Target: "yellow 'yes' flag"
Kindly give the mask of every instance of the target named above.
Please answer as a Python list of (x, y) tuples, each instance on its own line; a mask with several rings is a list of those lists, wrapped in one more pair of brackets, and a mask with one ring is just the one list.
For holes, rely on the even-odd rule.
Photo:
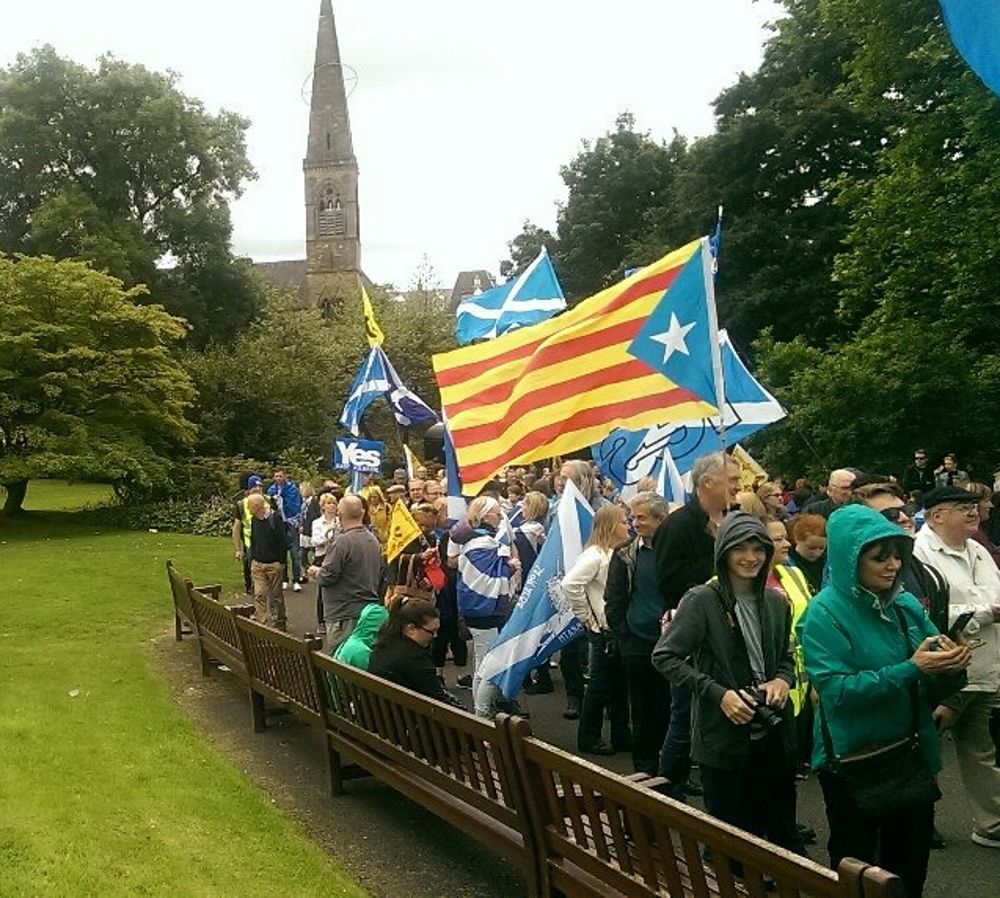
[(410, 542), (421, 536), (421, 531), (403, 500), (399, 499), (394, 505), (389, 525), (388, 538), (386, 544), (386, 557), (389, 562), (394, 560)]
[(369, 297), (363, 285), (361, 287), (366, 334), (370, 347), (373, 348), (382, 344), (384, 340), (384, 334), (376, 321), (373, 308)]

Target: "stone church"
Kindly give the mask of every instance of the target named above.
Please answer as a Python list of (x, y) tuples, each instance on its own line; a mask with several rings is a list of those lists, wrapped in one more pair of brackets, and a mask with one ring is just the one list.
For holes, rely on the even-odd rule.
[(254, 267), (276, 286), (298, 291), (302, 307), (325, 308), (346, 299), (358, 297), (361, 283), (368, 282), (361, 271), (358, 181), (358, 167), (353, 147), (344, 78), (331, 0), (321, 0), (310, 108), (310, 121), (306, 155), (303, 162), (306, 222), (306, 259), (259, 263)]
[[(306, 259), (254, 263), (254, 268), (277, 287), (298, 293), (300, 307), (325, 309), (360, 297), (360, 284), (371, 285), (361, 267), (358, 167), (353, 147), (344, 75), (331, 0), (321, 0), (310, 106), (310, 120), (306, 154), (303, 162), (306, 222)], [(495, 282), (488, 270), (460, 271), (450, 295), (444, 294), (453, 311), (462, 299), (494, 286)]]

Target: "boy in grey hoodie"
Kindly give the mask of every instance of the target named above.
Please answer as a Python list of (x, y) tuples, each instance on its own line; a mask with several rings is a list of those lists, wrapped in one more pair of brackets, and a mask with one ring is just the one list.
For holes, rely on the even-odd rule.
[(722, 521), (715, 543), (715, 576), (705, 585), (690, 589), (653, 651), (653, 664), (674, 686), (687, 685), (693, 690), (692, 757), (700, 766), (706, 807), (712, 815), (791, 850), (802, 849), (795, 825), (794, 732), (788, 701), (789, 689), (794, 683), (794, 665), (790, 642), (791, 608), (778, 592), (764, 588), (774, 547), (761, 520), (743, 512), (732, 512)]

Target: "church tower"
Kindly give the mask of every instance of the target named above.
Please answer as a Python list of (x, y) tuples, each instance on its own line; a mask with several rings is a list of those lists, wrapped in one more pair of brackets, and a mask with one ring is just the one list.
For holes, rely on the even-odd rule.
[(321, 5), (312, 85), (310, 123), (307, 150), (304, 162), (307, 268), (304, 289), (306, 306), (313, 308), (327, 308), (339, 302), (357, 298), (361, 277), (358, 190), (358, 168), (353, 149), (344, 79), (331, 0), (322, 0)]

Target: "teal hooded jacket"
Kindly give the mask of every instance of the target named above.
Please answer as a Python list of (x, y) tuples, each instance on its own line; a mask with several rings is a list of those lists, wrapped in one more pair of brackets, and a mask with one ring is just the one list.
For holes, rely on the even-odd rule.
[[(915, 597), (901, 589), (898, 577), (891, 601), (884, 607), (876, 595), (863, 587), (858, 580), (858, 562), (864, 546), (885, 538), (905, 538), (905, 551), (909, 551), (912, 543), (899, 527), (866, 506), (854, 505), (835, 510), (828, 523), (829, 584), (811, 600), (797, 628), (806, 668), (827, 720), (835, 753), (842, 757), (874, 744), (890, 742), (910, 735), (912, 722), (911, 687), (917, 685), (918, 729), (928, 768), (936, 774), (941, 766), (939, 741), (931, 710), (945, 697), (964, 686), (965, 676), (924, 675), (910, 657), (922, 641), (938, 632)], [(817, 710), (812, 763), (815, 770), (826, 766), (827, 758)], [(901, 610), (907, 631), (904, 636), (895, 609)]]
[(351, 634), (335, 651), (333, 657), (344, 664), (367, 671), (369, 667), (371, 652), (381, 626), (388, 619), (388, 612), (382, 604), (370, 603), (364, 607)]

